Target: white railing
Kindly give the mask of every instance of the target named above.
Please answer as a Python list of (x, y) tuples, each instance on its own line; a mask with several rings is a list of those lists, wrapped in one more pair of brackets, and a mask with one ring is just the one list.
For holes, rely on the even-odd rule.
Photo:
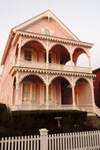
[[(41, 104), (43, 105), (39, 104), (29, 104), (31, 105), (27, 104), (25, 105), (23, 104), (21, 105), (11, 105), (10, 107), (12, 111), (17, 110), (77, 110), (84, 111), (92, 113), (96, 113), (94, 110), (93, 104), (92, 106), (91, 104), (89, 105), (90, 104), (84, 105), (78, 105), (80, 106), (75, 105), (71, 105), (61, 104), (62, 105), (55, 104), (49, 105), (43, 104), (45, 105)], [(99, 109), (98, 111), (100, 111)]]
[(46, 129), (41, 129), (40, 132), (40, 136), (30, 136), (14, 137), (2, 138), (0, 141), (0, 150), (100, 150), (100, 131), (96, 131), (78, 132), (70, 133), (54, 134), (48, 135), (48, 130)]
[(17, 62), (17, 66), (25, 67), (34, 68), (47, 69), (51, 70), (64, 71), (68, 71), (81, 72), (88, 73), (92, 73), (92, 69), (87, 67), (81, 67), (66, 65), (64, 65), (52, 63), (48, 63), (48, 64), (44, 62), (35, 62), (23, 60), (18, 60)]
[(100, 117), (100, 110), (95, 104), (94, 112)]
[(93, 105), (89, 104), (84, 104), (86, 105), (80, 105), (76, 106), (80, 109), (78, 110), (89, 112), (94, 113), (94, 109)]

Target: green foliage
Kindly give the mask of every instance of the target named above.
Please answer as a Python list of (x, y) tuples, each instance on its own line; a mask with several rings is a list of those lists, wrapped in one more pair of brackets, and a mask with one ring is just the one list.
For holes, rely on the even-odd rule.
[(6, 112), (7, 112), (7, 108), (5, 104), (0, 103), (0, 114)]
[[(10, 113), (8, 113), (3, 116), (2, 125), (2, 127), (5, 129), (0, 132), (1, 136), (15, 136), (34, 135), (39, 134), (39, 129), (43, 128), (47, 128), (49, 131), (49, 133), (55, 133), (70, 132), (83, 131), (87, 129), (87, 127), (85, 123), (86, 121), (87, 113), (85, 112), (77, 111), (73, 110), (75, 111), (69, 110), (71, 111), (65, 110), (39, 110), (35, 111), (14, 111), (9, 114)], [(61, 117), (60, 123), (61, 125), (61, 127), (58, 127), (58, 123), (55, 117)]]

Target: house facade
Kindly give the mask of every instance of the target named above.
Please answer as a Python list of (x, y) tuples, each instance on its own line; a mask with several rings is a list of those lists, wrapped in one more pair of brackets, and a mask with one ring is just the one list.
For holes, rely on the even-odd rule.
[(95, 99), (95, 103), (100, 109), (100, 68), (96, 68), (98, 69), (93, 70), (93, 73), (97, 75), (96, 76), (94, 83), (94, 93)]
[[(99, 109), (95, 105), (94, 95), (93, 80), (95, 76), (92, 72), (90, 56), (90, 48), (92, 48), (93, 44), (80, 41), (50, 10), (47, 11), (19, 25), (13, 28), (10, 33), (8, 39), (2, 59), (1, 64), (3, 67), (0, 86), (0, 102), (5, 103), (9, 106), (11, 110), (24, 110), (47, 109), (70, 109), (83, 110), (89, 112), (95, 113), (99, 113)], [(88, 58), (89, 67), (77, 67), (77, 61), (79, 57), (83, 52)]]

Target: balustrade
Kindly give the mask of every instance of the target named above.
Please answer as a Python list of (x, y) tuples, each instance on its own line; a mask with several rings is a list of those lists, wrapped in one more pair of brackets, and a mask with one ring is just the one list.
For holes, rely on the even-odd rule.
[(19, 60), (18, 59), (17, 66), (24, 67), (35, 68), (39, 69), (37, 68), (43, 69), (47, 69), (57, 71), (55, 70), (60, 71), (68, 71), (79, 72), (88, 73), (92, 73), (92, 72), (91, 68), (82, 67), (67, 65), (58, 64), (52, 63), (38, 62), (33, 61)]

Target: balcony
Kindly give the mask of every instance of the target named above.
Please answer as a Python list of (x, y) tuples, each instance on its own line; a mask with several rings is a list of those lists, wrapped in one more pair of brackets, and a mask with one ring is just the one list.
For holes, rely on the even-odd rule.
[(68, 65), (64, 65), (52, 63), (47, 63), (49, 64), (42, 62), (35, 62), (23, 60), (18, 60), (16, 67), (17, 66), (30, 68), (41, 69), (53, 70), (56, 71), (54, 70), (59, 71), (68, 71), (77, 72), (81, 73), (79, 72), (84, 73), (92, 73), (92, 69), (91, 68), (81, 67), (74, 66)]

